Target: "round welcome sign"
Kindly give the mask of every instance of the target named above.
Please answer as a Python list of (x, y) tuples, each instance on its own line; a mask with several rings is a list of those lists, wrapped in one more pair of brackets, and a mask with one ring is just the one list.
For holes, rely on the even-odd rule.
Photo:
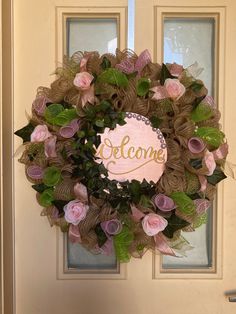
[(127, 112), (125, 120), (126, 124), (122, 126), (118, 125), (113, 131), (107, 128), (101, 136), (101, 143), (97, 150), (96, 156), (100, 158), (108, 171), (109, 179), (118, 181), (135, 180), (141, 181), (144, 180), (157, 182), (162, 175), (165, 168), (165, 163), (167, 159), (167, 152), (165, 140), (160, 130), (152, 127), (149, 119), (139, 114)]

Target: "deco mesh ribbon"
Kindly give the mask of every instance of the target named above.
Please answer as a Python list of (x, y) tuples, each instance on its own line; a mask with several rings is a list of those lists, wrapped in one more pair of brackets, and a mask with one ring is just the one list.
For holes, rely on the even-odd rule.
[[(207, 221), (207, 212), (215, 195), (217, 183), (226, 177), (222, 169), (228, 152), (228, 146), (219, 125), (220, 113), (212, 98), (207, 95), (207, 90), (202, 81), (196, 78), (202, 70), (196, 63), (185, 69), (176, 63), (160, 65), (152, 62), (149, 52), (145, 50), (139, 56), (129, 50), (121, 51), (117, 49), (116, 54), (105, 54), (100, 56), (98, 52), (76, 52), (71, 58), (64, 58), (63, 66), (56, 70), (57, 79), (49, 87), (39, 87), (36, 98), (32, 105), (32, 114), (27, 125), (14, 133), (23, 139), (24, 151), (19, 161), (25, 165), (26, 175), (37, 195), (37, 201), (43, 208), (41, 215), (47, 216), (51, 225), (59, 226), (63, 232), (67, 232), (71, 242), (81, 244), (93, 253), (116, 254), (118, 261), (127, 262), (131, 256), (140, 257), (149, 249), (173, 256), (184, 255), (191, 246), (182, 235), (182, 231), (192, 232)], [(114, 129), (118, 125), (125, 125), (125, 112), (131, 112), (142, 115), (150, 120), (153, 128), (159, 128), (164, 136), (167, 145), (168, 157), (163, 175), (158, 182), (140, 182), (135, 180), (123, 182), (109, 180), (107, 171), (102, 162), (98, 162), (95, 157), (96, 149), (100, 143), (100, 136), (106, 128)]]

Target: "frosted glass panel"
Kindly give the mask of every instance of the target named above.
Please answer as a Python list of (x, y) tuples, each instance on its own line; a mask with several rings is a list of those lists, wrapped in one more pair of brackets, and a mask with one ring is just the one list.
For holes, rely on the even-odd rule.
[[(72, 18), (68, 18), (66, 22), (66, 27), (67, 34), (66, 39), (67, 51), (67, 55), (71, 56), (75, 51), (97, 51), (101, 54), (109, 52), (114, 53), (117, 47), (117, 20), (114, 18), (106, 18), (102, 19), (98, 18), (80, 18), (74, 17)], [(117, 270), (117, 263), (115, 255), (107, 256), (101, 254), (95, 255), (87, 251), (80, 244), (73, 244), (67, 241), (67, 264), (70, 269), (78, 269), (78, 271), (92, 271), (90, 272), (106, 270), (113, 272)]]
[(100, 254), (95, 255), (91, 253), (78, 244), (73, 244), (68, 241), (68, 266), (71, 270), (71, 268), (75, 268), (81, 270), (99, 270), (97, 271), (104, 269), (109, 270), (113, 270), (117, 268), (117, 263), (116, 259), (114, 255), (108, 256)]
[[(197, 61), (204, 70), (198, 78), (203, 80), (208, 90), (210, 95), (214, 95), (214, 67), (215, 49), (214, 37), (215, 24), (214, 19), (208, 18), (203, 18), (199, 19), (193, 18), (166, 18), (164, 21), (164, 62), (174, 63), (175, 62), (181, 64), (186, 67)], [(183, 232), (183, 236), (188, 240), (193, 247), (193, 249), (186, 252), (188, 257), (177, 258), (166, 256), (163, 257), (163, 269), (203, 268), (207, 268), (212, 266), (212, 228), (213, 222), (212, 215), (214, 211), (214, 208), (210, 208), (208, 215), (208, 223), (203, 225), (194, 232)]]
[(79, 50), (82, 51), (97, 51), (102, 54), (107, 52), (114, 53), (117, 47), (117, 20), (110, 18), (103, 19), (89, 18), (67, 18), (67, 54), (71, 56), (75, 52)]
[(215, 31), (215, 22), (213, 18), (190, 19), (191, 18), (180, 19), (172, 18), (164, 19), (164, 62), (174, 63), (175, 62), (181, 64), (186, 67), (197, 61), (204, 70), (198, 78), (202, 79), (208, 89), (210, 95), (214, 95), (214, 58), (215, 53), (214, 49), (215, 45), (214, 41)]

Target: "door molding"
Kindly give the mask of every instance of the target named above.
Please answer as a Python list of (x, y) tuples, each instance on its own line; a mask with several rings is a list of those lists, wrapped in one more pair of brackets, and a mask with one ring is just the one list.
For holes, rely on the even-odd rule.
[(2, 59), (2, 79), (1, 112), (1, 147), (4, 148), (1, 152), (1, 281), (2, 313), (7, 313), (11, 314), (15, 313), (15, 285), (14, 262), (14, 225), (13, 202), (14, 198), (13, 189), (13, 154), (14, 156), (13, 147), (13, 47), (13, 14), (12, 10), (13, 6), (13, 0), (1, 0), (2, 10)]

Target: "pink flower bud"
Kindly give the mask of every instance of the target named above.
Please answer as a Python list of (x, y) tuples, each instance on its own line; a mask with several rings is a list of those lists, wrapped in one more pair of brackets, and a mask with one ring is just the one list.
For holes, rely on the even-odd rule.
[(70, 138), (74, 136), (74, 135), (79, 129), (79, 120), (77, 119), (72, 120), (68, 125), (67, 125), (60, 128), (59, 133), (62, 137), (66, 138)]
[(160, 210), (165, 211), (170, 211), (177, 207), (176, 206), (173, 200), (169, 197), (163, 194), (158, 194), (152, 198), (155, 204)]
[(197, 154), (201, 152), (205, 149), (206, 145), (205, 144), (200, 138), (196, 137), (193, 137), (188, 140), (188, 147), (191, 152), (195, 154)]
[(40, 166), (36, 165), (32, 165), (32, 166), (27, 167), (26, 172), (28, 176), (29, 177), (36, 180), (39, 180), (43, 178), (43, 170)]
[(75, 86), (79, 88), (81, 90), (88, 90), (90, 87), (90, 85), (94, 78), (90, 73), (86, 72), (79, 72), (81, 73), (77, 73), (75, 77), (73, 82)]
[(42, 142), (46, 140), (48, 138), (52, 136), (52, 135), (49, 131), (47, 126), (45, 125), (37, 125), (31, 135), (31, 142)]
[(101, 226), (105, 233), (107, 233), (109, 235), (114, 235), (120, 233), (121, 229), (122, 231), (122, 226), (121, 222), (117, 219), (113, 219), (111, 220), (102, 222), (101, 225)]

